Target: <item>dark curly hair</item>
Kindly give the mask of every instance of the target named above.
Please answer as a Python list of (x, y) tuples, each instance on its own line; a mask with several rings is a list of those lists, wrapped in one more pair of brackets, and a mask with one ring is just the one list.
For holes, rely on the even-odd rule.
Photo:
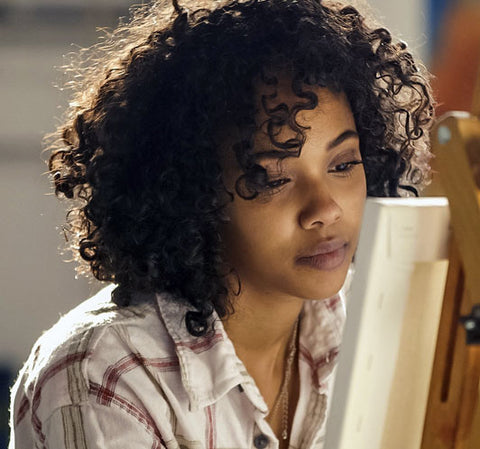
[[(231, 194), (224, 187), (218, 153), (221, 146), (218, 137), (221, 130), (230, 129), (237, 138), (232, 147), (242, 172), (234, 188), (246, 200), (268, 192), (268, 175), (253, 157), (254, 136), (260, 125), (256, 123), (258, 84), (276, 88), (278, 73), (286, 73), (299, 102), (293, 105), (275, 102), (276, 95), (262, 95), (262, 104), (268, 118), (263, 125), (268, 131), (273, 151), (279, 158), (299, 156), (305, 138), (305, 129), (296, 122), (297, 111), (315, 108), (319, 100), (308, 86), (321, 86), (346, 93), (357, 125), (369, 196), (417, 195), (417, 189), (429, 181), (428, 130), (432, 122), (433, 106), (427, 75), (402, 42), (394, 42), (388, 30), (371, 25), (354, 7), (317, 0), (292, 0), (194, 1), (191, 10), (173, 0), (172, 6), (159, 2), (134, 10), (130, 22), (122, 24), (97, 45), (81, 54), (66, 70), (74, 75), (69, 85), (75, 92), (63, 124), (50, 144), (52, 151), (48, 165), (58, 194), (74, 200), (66, 218), (69, 243), (84, 274), (90, 270), (97, 279), (118, 284), (111, 299), (120, 306), (127, 305), (133, 291), (169, 292), (175, 300), (186, 302), (191, 308), (184, 318), (191, 335), (203, 335), (208, 329), (208, 319), (215, 310), (221, 318), (232, 312), (227, 277), (232, 272), (223, 258), (220, 229)], [(277, 140), (281, 127), (289, 126), (296, 136), (282, 142)]]

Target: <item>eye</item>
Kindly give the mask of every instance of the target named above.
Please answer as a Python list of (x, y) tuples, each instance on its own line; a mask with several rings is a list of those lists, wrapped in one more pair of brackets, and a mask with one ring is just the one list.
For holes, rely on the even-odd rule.
[(269, 189), (277, 189), (288, 183), (291, 180), (288, 178), (279, 178), (281, 179), (276, 179), (269, 182), (266, 186)]
[(335, 165), (333, 169), (328, 170), (328, 173), (349, 174), (353, 169), (357, 165), (363, 164), (363, 161), (359, 160), (355, 160), (353, 161), (349, 161), (345, 162)]

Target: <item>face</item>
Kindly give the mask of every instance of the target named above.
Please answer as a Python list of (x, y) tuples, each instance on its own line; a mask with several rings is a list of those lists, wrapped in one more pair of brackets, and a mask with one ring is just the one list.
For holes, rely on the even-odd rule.
[[(240, 278), (243, 291), (254, 291), (260, 294), (303, 299), (322, 299), (334, 295), (342, 286), (357, 245), (366, 194), (366, 184), (354, 119), (348, 102), (344, 94), (332, 92), (325, 88), (312, 88), (318, 96), (319, 104), (316, 109), (297, 113), (297, 123), (311, 128), (306, 130), (306, 140), (299, 157), (286, 158), (280, 163), (275, 159), (259, 159), (259, 164), (266, 168), (272, 180), (270, 192), (253, 200), (244, 200), (235, 192), (234, 183), (241, 173), (233, 155), (224, 158), (223, 163), (225, 185), (234, 195), (234, 200), (227, 209), (228, 223), (223, 226), (222, 235), (226, 250), (226, 259), (235, 269)], [(267, 147), (273, 149), (268, 136), (260, 130), (256, 139), (256, 147), (263, 150)], [(282, 100), (299, 101), (294, 95), (286, 93)], [(282, 140), (289, 137), (286, 130)]]

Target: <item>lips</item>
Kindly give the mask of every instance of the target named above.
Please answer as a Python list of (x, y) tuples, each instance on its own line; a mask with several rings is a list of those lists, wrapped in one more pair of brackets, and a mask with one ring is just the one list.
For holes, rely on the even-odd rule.
[(339, 238), (332, 238), (334, 239), (325, 240), (315, 245), (303, 252), (298, 256), (298, 259), (311, 257), (324, 254), (330, 253), (336, 251), (345, 246), (348, 243), (344, 240)]
[(317, 244), (304, 252), (297, 258), (296, 263), (299, 265), (307, 266), (318, 270), (329, 271), (334, 270), (343, 264), (347, 255), (347, 249), (348, 243), (342, 239), (333, 239), (324, 241)]

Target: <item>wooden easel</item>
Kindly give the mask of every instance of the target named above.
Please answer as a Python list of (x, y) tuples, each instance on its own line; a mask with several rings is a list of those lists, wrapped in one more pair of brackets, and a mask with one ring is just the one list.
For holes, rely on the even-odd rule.
[(472, 159), (480, 160), (480, 128), (480, 79), (479, 75), (471, 114), (454, 112), (442, 116), (433, 130), (432, 147), (437, 160), (441, 181), (450, 205), (452, 233), (450, 245), (449, 266), (433, 367), (421, 449), (480, 449), (480, 316), (473, 316), (472, 306), (480, 303), (480, 185), (475, 182), (472, 170)]

